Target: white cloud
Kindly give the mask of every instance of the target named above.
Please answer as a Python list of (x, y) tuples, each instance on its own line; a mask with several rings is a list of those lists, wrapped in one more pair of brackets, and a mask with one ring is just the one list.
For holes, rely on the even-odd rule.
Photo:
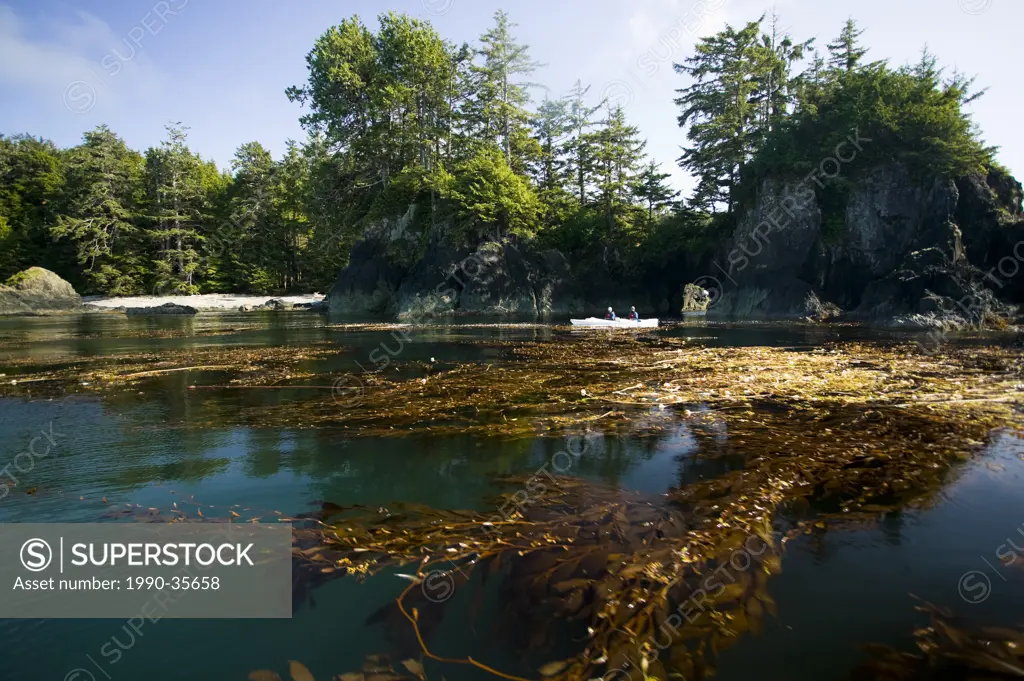
[(144, 53), (145, 41), (155, 39), (151, 33), (139, 38), (140, 28), (132, 27), (133, 35), (118, 36), (106, 22), (87, 12), (79, 11), (64, 17), (46, 16), (30, 24), (9, 6), (0, 5), (0, 83), (18, 86), (39, 96), (39, 111), (65, 109), (73, 113), (84, 113), (98, 106), (100, 111), (109, 111), (132, 99), (152, 96), (158, 91), (159, 76), (152, 62)]

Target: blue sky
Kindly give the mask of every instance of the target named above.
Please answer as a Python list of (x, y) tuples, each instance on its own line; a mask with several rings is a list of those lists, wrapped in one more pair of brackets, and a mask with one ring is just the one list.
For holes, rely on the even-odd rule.
[(1020, 0), (721, 0), (449, 0), (159, 0), (0, 1), (0, 133), (29, 132), (67, 146), (77, 143), (84, 131), (105, 122), (137, 150), (159, 143), (168, 120), (189, 125), (190, 147), (226, 168), (238, 145), (257, 139), (279, 157), (288, 138), (303, 139), (298, 108), (284, 97), (285, 87), (306, 81), (305, 56), (318, 36), (328, 27), (355, 13), (374, 26), (376, 14), (392, 9), (431, 20), (446, 39), (470, 42), (489, 27), (494, 10), (502, 6), (518, 24), (517, 37), (531, 46), (533, 58), (547, 64), (533, 78), (559, 97), (578, 79), (590, 84), (595, 102), (604, 95), (627, 106), (627, 115), (649, 140), (648, 151), (683, 189), (692, 183), (673, 163), (685, 138), (675, 122), (674, 90), (686, 83), (670, 66), (688, 56), (697, 37), (719, 30), (727, 21), (738, 25), (774, 8), (795, 39), (817, 36), (821, 48), (835, 36), (849, 15), (863, 26), (871, 57), (899, 64), (916, 60), (925, 42), (944, 65), (978, 76), (978, 85), (991, 88), (971, 109), (988, 143), (1002, 147), (998, 159), (1019, 176), (1024, 175), (1024, 138), (1017, 125), (1021, 110), (1019, 73), (1024, 55), (1019, 31), (1024, 22), (1024, 3)]

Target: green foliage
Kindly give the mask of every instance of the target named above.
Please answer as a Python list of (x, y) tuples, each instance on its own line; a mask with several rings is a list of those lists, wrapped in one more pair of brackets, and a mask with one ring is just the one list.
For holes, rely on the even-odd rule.
[(859, 39), (863, 33), (863, 29), (858, 29), (855, 21), (851, 18), (846, 21), (838, 38), (827, 46), (830, 54), (829, 65), (834, 69), (841, 72), (852, 72), (858, 65), (868, 51), (860, 46)]
[(685, 149), (679, 164), (696, 175), (698, 182), (691, 204), (713, 210), (724, 204), (731, 213), (749, 202), (764, 176), (773, 175), (802, 178), (838, 154), (857, 161), (844, 161), (843, 176), (853, 177), (877, 164), (897, 160), (907, 165), (920, 182), (936, 177), (950, 178), (981, 171), (991, 162), (993, 150), (984, 146), (963, 107), (979, 95), (970, 93), (971, 81), (956, 73), (946, 81), (927, 49), (917, 65), (892, 70), (883, 62), (862, 63), (867, 50), (858, 42), (862, 32), (851, 18), (837, 39), (828, 45), (829, 65), (815, 52), (806, 71), (791, 77), (790, 66), (808, 53), (812, 40), (796, 44), (787, 36), (780, 38), (775, 30), (759, 37), (761, 19), (740, 30), (728, 27), (698, 43), (696, 53), (677, 68), (695, 82), (681, 91), (679, 123), (687, 128), (691, 146)]
[(72, 248), (66, 243), (53, 244), (48, 227), (56, 218), (64, 182), (63, 170), (64, 154), (48, 141), (27, 136), (0, 137), (0, 212), (10, 232), (3, 242), (3, 254), (0, 258), (0, 279), (40, 263), (46, 263), (50, 269), (71, 280), (79, 268)]
[(635, 179), (632, 190), (635, 197), (648, 207), (648, 223), (654, 223), (655, 213), (670, 205), (678, 196), (680, 192), (672, 189), (665, 181), (671, 176), (666, 173), (660, 173), (655, 162), (651, 161), (639, 174)]
[(5, 286), (12, 287), (16, 287), (23, 282), (27, 281), (30, 277), (28, 270), (17, 273), (9, 277), (4, 283)]
[(494, 16), (495, 26), (481, 36), (477, 54), (483, 58), (483, 64), (474, 68), (476, 93), (471, 109), (476, 116), (483, 141), (499, 146), (503, 150), (506, 162), (521, 174), (525, 172), (525, 162), (536, 156), (540, 149), (531, 143), (525, 129), (530, 116), (524, 107), (531, 100), (527, 89), (531, 83), (517, 79), (531, 74), (541, 65), (529, 59), (528, 46), (517, 43), (510, 31), (516, 26), (504, 11), (498, 10)]
[(743, 166), (756, 148), (756, 134), (758, 84), (763, 80), (765, 55), (759, 41), (760, 19), (737, 30), (730, 26), (714, 36), (701, 39), (696, 46), (695, 54), (676, 66), (676, 70), (695, 80), (692, 85), (679, 91), (680, 96), (676, 101), (681, 110), (678, 120), (680, 126), (687, 127), (687, 138), (693, 145), (685, 149), (679, 161), (681, 166), (697, 175), (698, 183), (690, 204), (700, 208), (712, 209), (725, 202), (731, 211), (734, 190)]
[(18, 264), (17, 244), (14, 231), (10, 225), (7, 218), (0, 214), (0, 278), (2, 278), (4, 272), (17, 268)]
[(143, 282), (138, 265), (138, 210), (140, 198), (138, 191), (143, 170), (141, 155), (128, 149), (121, 139), (103, 125), (85, 135), (85, 143), (68, 154), (65, 190), (62, 199), (63, 212), (49, 230), (55, 240), (66, 240), (73, 245), (77, 260), (82, 269), (82, 284), (85, 293), (113, 292), (117, 294), (142, 292)]
[(811, 51), (813, 40), (797, 40), (779, 30), (779, 17), (763, 18), (704, 37), (677, 71), (689, 79), (676, 98), (688, 142), (678, 162), (697, 179), (686, 210), (676, 204), (677, 193), (622, 110), (597, 100), (582, 82), (531, 107), (532, 75), (540, 67), (513, 35), (515, 23), (502, 11), (475, 44), (453, 45), (425, 21), (389, 11), (370, 29), (356, 15), (323, 32), (307, 56), (308, 79), (285, 94), (305, 108), (300, 120), (309, 135), (303, 144), (290, 141), (279, 157), (256, 141), (241, 145), (227, 173), (189, 149), (183, 126), (170, 126), (166, 141), (141, 156), (103, 126), (86, 134), (82, 144), (65, 151), (42, 139), (0, 136), (0, 279), (37, 264), (55, 271), (86, 293), (246, 291), (257, 293), (326, 290), (348, 261), (350, 248), (373, 228), (402, 226), (401, 259), (412, 260), (437, 235), (470, 242), (487, 234), (515, 235), (564, 252), (580, 281), (604, 284), (614, 281), (679, 292), (686, 267), (722, 245), (766, 176), (801, 180), (841, 153), (842, 176), (816, 188), (827, 240), (841, 239), (850, 183), (877, 165), (901, 162), (921, 181), (986, 171), (1009, 220), (1020, 212), (1021, 187), (993, 161), (993, 149), (984, 146), (964, 107), (976, 98), (971, 81), (956, 72), (946, 77), (926, 49), (915, 65), (892, 69), (885, 62), (866, 62), (861, 29), (850, 19), (823, 56)]
[(272, 273), (265, 268), (257, 266), (246, 266), (245, 279), (247, 286), (247, 290), (254, 294), (266, 294), (275, 290), (276, 286), (275, 278)]
[(191, 295), (200, 292), (196, 280), (201, 264), (198, 248), (201, 237), (198, 227), (206, 207), (202, 177), (203, 161), (186, 147), (186, 129), (177, 124), (167, 125), (168, 138), (157, 148), (151, 148), (147, 153), (147, 200), (151, 225), (149, 236), (156, 249), (154, 291), (163, 294)]
[(621, 218), (631, 213), (632, 204), (630, 191), (647, 142), (639, 138), (639, 131), (636, 127), (628, 125), (622, 107), (611, 109), (601, 130), (594, 135), (594, 158), (596, 170), (596, 189), (605, 213), (607, 231), (610, 235), (618, 226), (630, 226), (632, 222)]
[(899, 159), (920, 179), (939, 177), (951, 178), (982, 171), (991, 162), (993, 150), (982, 145), (974, 125), (962, 107), (970, 97), (969, 83), (960, 78), (940, 83), (938, 74), (909, 67), (893, 70), (880, 63), (844, 74), (824, 90), (814, 108), (798, 111), (765, 141), (747, 175), (751, 180), (771, 174), (802, 177), (818, 167), (824, 159), (835, 158), (837, 146), (845, 157), (856, 156), (843, 170), (844, 177), (853, 177), (877, 164)]
[(424, 193), (428, 193), (432, 185), (431, 178), (431, 173), (420, 167), (410, 167), (404, 169), (392, 178), (386, 189), (380, 192), (374, 199), (367, 217), (367, 222), (377, 222), (383, 219), (388, 219), (404, 215), (411, 205), (420, 203), (424, 197)]
[(466, 230), (494, 225), (503, 232), (525, 237), (533, 236), (538, 228), (541, 206), (535, 192), (527, 180), (514, 172), (508, 165), (502, 152), (493, 148), (485, 148), (472, 158), (458, 166), (453, 174), (454, 178), (447, 197), (455, 203), (460, 223)]

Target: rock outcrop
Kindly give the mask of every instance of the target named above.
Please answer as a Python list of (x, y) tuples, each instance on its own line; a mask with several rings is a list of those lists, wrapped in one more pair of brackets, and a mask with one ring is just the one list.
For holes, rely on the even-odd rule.
[(130, 317), (145, 316), (195, 316), (199, 311), (193, 307), (169, 302), (162, 305), (153, 307), (147, 307), (129, 308), (125, 309), (125, 314)]
[(512, 236), (484, 239), (474, 246), (451, 239), (442, 226), (429, 233), (422, 254), (409, 257), (409, 236), (401, 230), (375, 229), (353, 248), (349, 266), (342, 271), (327, 299), (330, 313), (392, 315), (408, 319), (428, 318), (455, 314), (537, 316), (567, 313), (580, 303), (568, 289), (569, 269), (564, 257), (556, 251), (540, 251)]
[(407, 271), (406, 267), (394, 261), (387, 253), (387, 242), (376, 237), (370, 237), (354, 245), (350, 257), (350, 265), (343, 269), (328, 295), (328, 306), (331, 313), (356, 314), (392, 314), (395, 309), (395, 295)]
[(57, 312), (74, 312), (83, 310), (83, 300), (69, 283), (51, 271), (36, 266), (14, 275), (4, 285), (0, 285), (0, 315), (17, 314), (43, 314)]
[(982, 267), (1013, 252), (1005, 223), (1020, 219), (1020, 192), (1012, 187), (993, 187), (993, 177), (969, 177), (956, 182), (936, 180), (923, 185), (913, 179), (902, 165), (896, 163), (873, 169), (845, 185), (844, 205), (824, 211), (815, 192), (804, 184), (764, 181), (754, 206), (739, 222), (729, 245), (718, 262), (722, 272), (712, 278), (721, 289), (707, 315), (722, 319), (828, 319), (840, 317), (879, 326), (914, 328), (946, 328), (977, 325), (991, 315), (1012, 316), (1014, 308), (1001, 300)]

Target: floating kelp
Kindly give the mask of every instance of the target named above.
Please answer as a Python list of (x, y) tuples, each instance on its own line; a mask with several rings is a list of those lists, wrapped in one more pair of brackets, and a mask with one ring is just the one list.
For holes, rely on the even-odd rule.
[(873, 658), (862, 664), (851, 677), (852, 681), (940, 681), (1007, 680), (1024, 678), (1024, 630), (993, 627), (971, 628), (958, 621), (949, 610), (927, 604), (916, 608), (930, 615), (931, 624), (914, 632), (918, 652), (900, 651), (887, 646), (873, 645), (864, 647)]
[(70, 391), (102, 393), (129, 387), (140, 388), (150, 379), (174, 372), (186, 373), (191, 386), (207, 395), (233, 390), (293, 391), (303, 396), (231, 407), (231, 423), (213, 425), (257, 424), (267, 427), (343, 427), (352, 435), (393, 436), (417, 427), (442, 432), (518, 435), (555, 430), (577, 421), (599, 417), (623, 423), (632, 419), (636, 408), (694, 410), (699, 406), (729, 413), (744, 411), (756, 421), (767, 407), (811, 411), (844, 406), (901, 408), (910, 413), (938, 414), (970, 407), (972, 413), (1005, 418), (1024, 397), (1021, 354), (1005, 348), (950, 349), (925, 356), (912, 346), (885, 348), (874, 345), (845, 343), (812, 350), (761, 347), (709, 348), (676, 339), (613, 337), (564, 338), (543, 342), (482, 341), (468, 345), (498, 348), (503, 356), (490, 363), (395, 362), (382, 371), (341, 374), (325, 372), (325, 362), (345, 352), (330, 344), (272, 348), (216, 347), (164, 351), (156, 354), (87, 358), (37, 371), (31, 365), (0, 383), (0, 394), (51, 394)]
[[(471, 651), (445, 658), (431, 647), (431, 630), (447, 603), (435, 590), (463, 591), (496, 581), (504, 608), (500, 621), (508, 641), (540, 651), (558, 633), (572, 632), (578, 642), (570, 658), (561, 653), (537, 667), (533, 676), (578, 681), (636, 669), (650, 679), (699, 678), (712, 672), (716, 655), (746, 631), (756, 631), (773, 605), (765, 590), (768, 575), (779, 569), (781, 538), (863, 525), (904, 507), (929, 504), (956, 466), (984, 445), (994, 429), (1014, 427), (1024, 395), (1024, 374), (1020, 352), (997, 347), (967, 350), (951, 346), (929, 356), (912, 347), (845, 343), (814, 349), (705, 347), (686, 340), (602, 335), (543, 342), (480, 341), (501, 354), (491, 363), (398, 362), (376, 373), (324, 374), (322, 362), (340, 353), (330, 344), (299, 348), (206, 348), (139, 356), (82, 360), (36, 372), (28, 365), (4, 394), (71, 391), (104, 393), (138, 389), (172, 373), (185, 374), (198, 399), (209, 399), (204, 422), (187, 422), (187, 427), (250, 424), (268, 428), (333, 427), (355, 436), (395, 436), (412, 429), (518, 437), (630, 433), (640, 437), (650, 428), (687, 427), (697, 441), (701, 458), (726, 457), (738, 463), (727, 472), (650, 497), (559, 474), (500, 480), (507, 492), (493, 501), (495, 512), (454, 511), (402, 505), (368, 509), (328, 505), (295, 533), (296, 595), (300, 602), (326, 580), (401, 570), (409, 583), (402, 595), (372, 618), (416, 646), (395, 659), (427, 658), (475, 668), (479, 674), (520, 678), (476, 659)], [(229, 401), (210, 419), (219, 394), (230, 390), (270, 391), (293, 398), (249, 402)], [(190, 512), (129, 511), (164, 522)], [(720, 431), (699, 427), (710, 420)]]
[[(175, 373), (190, 373), (193, 377), (216, 372), (225, 375), (230, 386), (255, 386), (307, 379), (315, 375), (309, 370), (310, 362), (336, 356), (344, 350), (327, 342), (300, 347), (250, 347), (229, 345), (183, 349), (167, 349), (156, 352), (79, 357), (40, 368), (36, 357), (4, 361), (4, 367), (8, 372), (0, 383), (0, 396), (38, 393), (48, 395), (72, 392), (94, 392), (104, 393), (142, 384), (149, 379)], [(23, 369), (16, 375), (10, 369)]]
[(907, 413), (906, 408), (794, 410), (757, 419), (753, 427), (742, 419), (731, 420), (728, 446), (745, 455), (742, 469), (650, 496), (560, 475), (500, 480), (511, 491), (492, 500), (494, 513), (443, 510), (400, 504), (378, 509), (325, 506), (315, 527), (297, 532), (296, 567), (303, 589), (349, 574), (364, 578), (390, 568), (403, 569), (410, 583), (395, 603), (370, 620), (387, 622), (390, 633), (408, 627), (424, 656), (509, 678), (521, 677), (485, 666), (468, 651), (462, 658), (441, 657), (430, 646), (430, 629), (453, 592), (475, 588), (471, 578), (498, 579), (504, 605), (502, 637), (526, 649), (543, 649), (558, 631), (576, 624), (587, 631), (576, 657), (545, 663), (542, 676), (569, 681), (586, 680), (622, 670), (640, 670), (650, 679), (700, 678), (713, 672), (715, 656), (747, 631), (759, 632), (762, 616), (775, 608), (765, 589), (768, 575), (779, 569), (781, 543), (788, 537), (866, 525), (902, 508), (931, 504), (956, 463), (984, 441), (991, 423)]
[[(779, 532), (789, 537), (847, 527), (862, 527), (904, 507), (930, 504), (954, 468), (982, 445), (994, 428), (1013, 426), (1013, 407), (1020, 401), (1020, 358), (997, 350), (923, 358), (909, 350), (848, 346), (799, 353), (761, 348), (718, 350), (679, 347), (645, 351), (643, 363), (626, 353), (557, 357), (547, 347), (517, 346), (525, 367), (507, 372), (546, 371), (545, 390), (569, 401), (572, 394), (555, 368), (574, 362), (574, 372), (591, 379), (577, 401), (593, 401), (589, 413), (612, 406), (626, 413), (658, 404), (681, 412), (683, 405), (710, 404), (729, 430), (725, 441), (707, 440), (702, 456), (735, 456), (744, 462), (739, 470), (679, 487), (662, 496), (647, 497), (572, 478), (504, 480), (515, 491), (494, 500), (494, 509), (513, 509), (511, 513), (483, 513), (394, 506), (386, 509), (326, 508), (318, 528), (298, 534), (297, 565), (311, 585), (347, 574), (362, 577), (404, 565), (410, 584), (382, 621), (405, 620), (425, 656), (509, 678), (520, 678), (489, 667), (471, 656), (444, 658), (430, 648), (429, 627), (445, 604), (430, 593), (465, 588), (475, 573), (500, 579), (510, 639), (530, 648), (551, 640), (555, 629), (579, 622), (587, 631), (576, 657), (548, 662), (537, 672), (546, 677), (575, 681), (632, 669), (654, 679), (699, 678), (712, 672), (715, 656), (745, 631), (757, 631), (762, 616), (774, 608), (765, 590), (766, 577), (779, 567)], [(444, 377), (440, 390), (470, 389), (465, 375), (488, 370), (465, 366)], [(613, 412), (605, 411), (590, 426), (608, 429)], [(538, 418), (550, 426), (566, 414), (553, 411)], [(504, 389), (521, 396), (521, 381), (510, 380)], [(416, 402), (415, 388), (409, 388), (408, 402)], [(641, 380), (657, 370), (660, 380)]]

